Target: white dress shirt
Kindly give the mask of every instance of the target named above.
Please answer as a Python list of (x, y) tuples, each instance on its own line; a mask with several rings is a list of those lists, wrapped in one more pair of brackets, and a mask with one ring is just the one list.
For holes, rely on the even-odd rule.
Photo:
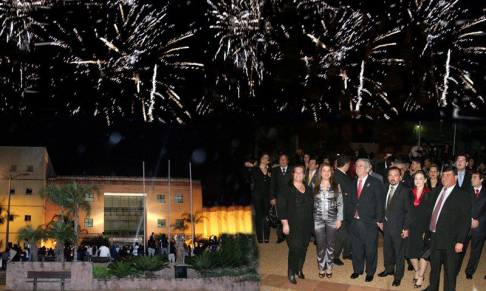
[[(393, 186), (391, 185), (390, 184), (389, 190), (386, 197), (385, 204), (385, 209), (386, 209), (388, 202), (388, 198), (390, 194), (392, 188), (394, 188), (395, 192), (396, 192), (398, 185)], [(394, 194), (395, 196), (395, 193)]]
[(448, 188), (447, 189), (444, 194), (444, 187), (441, 191), (441, 193), (437, 199), (437, 200), (434, 206), (433, 211), (435, 211), (435, 207), (436, 207), (441, 198), (441, 195), (445, 195), (444, 199), (438, 213), (436, 224), (440, 216), (441, 211), (448, 198), (455, 187), (457, 185), (455, 185)]

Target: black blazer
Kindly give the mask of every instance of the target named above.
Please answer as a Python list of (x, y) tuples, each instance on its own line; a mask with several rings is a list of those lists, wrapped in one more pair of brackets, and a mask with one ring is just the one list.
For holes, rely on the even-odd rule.
[(253, 182), (253, 185), (252, 198), (263, 198), (269, 201), (270, 199), (271, 176), (271, 172), (269, 168), (268, 171), (266, 175), (262, 171), (259, 166), (255, 166), (250, 169)]
[(405, 184), (405, 185), (411, 189), (412, 189), (416, 186), (414, 186), (414, 181), (408, 170), (403, 176), (402, 180), (401, 182)]
[[(399, 183), (390, 202), (388, 209), (387, 215), (388, 219), (387, 221), (389, 228), (390, 234), (393, 236), (400, 236), (403, 229), (404, 230), (410, 230), (411, 212), (411, 199), (414, 193), (407, 186), (402, 183)], [(387, 194), (390, 188), (390, 184), (385, 190), (383, 205), (385, 210), (386, 206)]]
[(309, 186), (310, 186), (313, 191), (314, 189), (317, 178), (318, 173), (319, 175), (320, 169), (321, 168), (317, 168), (313, 176), (312, 177), (310, 185), (308, 184), (309, 182), (309, 176), (310, 172), (308, 169), (306, 172), (304, 183)]
[(348, 175), (343, 173), (341, 170), (335, 168), (333, 177), (335, 181), (339, 183), (341, 188), (343, 199), (343, 214), (346, 215), (347, 206), (349, 199), (350, 187), (351, 179)]
[(284, 176), (282, 173), (281, 168), (280, 166), (279, 166), (272, 169), (272, 175), (270, 191), (270, 200), (277, 199), (279, 198), (280, 192), (283, 187), (287, 187), (289, 182), (293, 179), (292, 178), (293, 167), (289, 166), (287, 166), (287, 170)]
[(469, 192), (471, 196), (471, 203), (472, 207), (471, 216), (474, 219), (479, 221), (479, 224), (477, 228), (471, 229), (469, 234), (478, 237), (486, 237), (486, 189), (484, 185), (479, 193), (479, 197), (477, 199), (474, 187), (469, 187)]
[(361, 221), (369, 227), (378, 222), (380, 223), (383, 221), (384, 207), (384, 190), (383, 183), (379, 180), (371, 176), (368, 176), (363, 186), (360, 198), (358, 199), (357, 189), (358, 187), (358, 178), (353, 180), (350, 185), (350, 194), (346, 214), (346, 220), (350, 223), (353, 219), (356, 211), (357, 211)]
[(430, 179), (427, 180), (426, 184), (427, 188), (433, 191), (437, 188), (438, 189), (441, 191), (443, 187), (442, 183), (441, 182), (440, 177), (437, 182), (435, 187), (432, 187), (431, 182), (430, 184)]
[(301, 193), (294, 185), (282, 187), (277, 205), (278, 217), (281, 220), (288, 220), (289, 226), (292, 230), (292, 226), (302, 223), (308, 226), (313, 226), (314, 217), (313, 219), (314, 196), (312, 191), (310, 187), (304, 184), (305, 186), (305, 193)]
[(470, 187), (472, 187), (472, 183), (471, 178), (472, 180), (472, 174), (469, 173), (466, 169), (462, 185), (460, 188), (467, 190), (469, 190)]
[[(470, 197), (468, 192), (462, 189), (456, 184), (450, 195), (443, 205), (442, 209), (438, 218), (435, 235), (436, 235), (436, 249), (444, 249), (448, 250), (454, 248), (456, 243), (464, 243), (471, 226), (471, 199), (465, 199), (465, 197)], [(431, 215), (433, 215), (433, 211), (438, 198), (443, 189), (436, 191), (437, 194), (432, 204), (432, 210)]]

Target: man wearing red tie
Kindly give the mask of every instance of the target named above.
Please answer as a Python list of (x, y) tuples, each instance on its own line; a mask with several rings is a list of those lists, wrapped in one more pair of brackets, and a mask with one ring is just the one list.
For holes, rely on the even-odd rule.
[(384, 208), (384, 187), (382, 182), (376, 178), (368, 175), (370, 168), (370, 161), (367, 159), (358, 159), (355, 165), (356, 169), (357, 178), (351, 182), (348, 204), (346, 215), (346, 219), (349, 224), (348, 231), (353, 253), (352, 252), (353, 272), (350, 278), (355, 279), (364, 273), (364, 267), (366, 261), (366, 282), (371, 282), (376, 271), (377, 265), (377, 257), (378, 237), (379, 229), (382, 225)]
[(457, 168), (450, 166), (444, 167), (441, 181), (443, 186), (434, 204), (429, 226), (430, 248), (430, 263), (431, 267), (430, 280), (430, 285), (424, 290), (431, 291), (438, 291), (439, 287), (441, 268), (444, 264), (444, 291), (452, 291), (456, 289), (457, 266), (459, 255), (463, 250), (463, 244), (469, 231), (471, 224), (471, 200), (466, 198), (468, 193), (457, 185), (458, 179), (458, 175)]
[(478, 266), (486, 235), (486, 190), (482, 186), (484, 179), (484, 174), (480, 173), (472, 173), (472, 187), (468, 189), (471, 195), (472, 210), (471, 215), (471, 228), (464, 243), (463, 252), (460, 254), (457, 269), (458, 274), (459, 274), (465, 253), (470, 242), (472, 241), (471, 246), (471, 254), (465, 271), (467, 279), (471, 280)]

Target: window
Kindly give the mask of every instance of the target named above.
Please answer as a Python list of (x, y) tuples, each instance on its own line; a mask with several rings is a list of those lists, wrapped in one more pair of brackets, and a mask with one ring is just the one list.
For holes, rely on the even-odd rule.
[(33, 193), (32, 188), (26, 188), (26, 195), (32, 195)]
[(28, 165), (27, 168), (27, 172), (34, 172), (34, 166), (32, 165)]
[(158, 219), (157, 222), (158, 228), (166, 228), (166, 220), (164, 219)]
[(9, 221), (13, 221), (14, 219), (14, 215), (9, 215), (8, 219), (9, 217)]
[(89, 202), (93, 202), (94, 200), (94, 194), (86, 194), (85, 199), (85, 201)]
[(165, 195), (157, 195), (157, 203), (166, 203), (165, 199)]
[(180, 194), (176, 194), (174, 198), (174, 202), (177, 203), (183, 203), (183, 195)]
[(10, 193), (11, 195), (15, 195), (15, 188), (11, 188)]
[(181, 226), (185, 225), (184, 224), (184, 220), (182, 219), (176, 219), (175, 227), (176, 225), (176, 227)]
[(25, 215), (25, 221), (27, 222), (31, 222), (31, 215)]
[(17, 165), (11, 165), (10, 170), (10, 172), (17, 172)]
[(85, 227), (93, 227), (93, 219), (86, 218), (84, 224)]

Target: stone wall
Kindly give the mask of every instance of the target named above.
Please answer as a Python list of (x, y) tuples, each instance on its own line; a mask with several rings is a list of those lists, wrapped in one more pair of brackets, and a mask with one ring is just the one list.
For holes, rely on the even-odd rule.
[[(63, 263), (53, 262), (9, 262), (7, 269), (6, 290), (32, 290), (33, 286), (33, 283), (26, 283), (28, 271), (71, 271), (71, 281), (65, 284), (65, 290), (92, 290), (93, 280), (92, 263), (88, 262), (78, 262), (74, 263), (70, 262)], [(38, 290), (60, 290), (60, 283), (38, 283)]]
[(260, 290), (260, 286), (259, 282), (236, 282), (237, 278), (231, 277), (222, 277), (218, 278), (214, 278), (170, 279), (149, 279), (137, 278), (131, 279), (105, 280), (95, 279), (93, 282), (93, 289), (112, 290), (135, 290), (139, 289), (144, 290), (203, 290), (226, 291), (232, 290), (237, 291), (245, 291)]

